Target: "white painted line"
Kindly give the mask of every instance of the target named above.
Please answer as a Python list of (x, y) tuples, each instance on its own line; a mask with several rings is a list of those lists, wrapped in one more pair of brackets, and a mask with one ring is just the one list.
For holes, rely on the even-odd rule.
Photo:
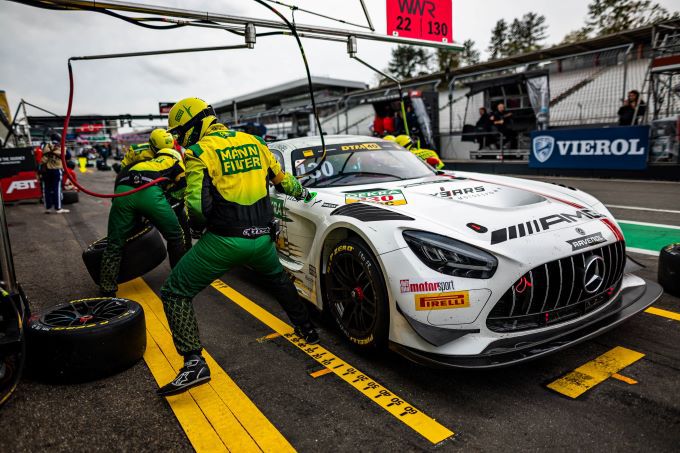
[(680, 231), (680, 226), (673, 225), (661, 224), (643, 222), (627, 220), (617, 220), (618, 223), (646, 226), (663, 228), (674, 229), (679, 229)]
[(680, 210), (675, 210), (661, 209), (641, 207), (626, 206), (618, 205), (604, 205), (608, 208), (611, 208), (629, 210), (634, 210), (654, 212), (670, 213), (675, 214), (680, 214)]
[(649, 250), (638, 248), (630, 247), (626, 247), (626, 251), (629, 252), (646, 255), (653, 256), (657, 256), (657, 258), (660, 254), (661, 253), (657, 251), (657, 252)]

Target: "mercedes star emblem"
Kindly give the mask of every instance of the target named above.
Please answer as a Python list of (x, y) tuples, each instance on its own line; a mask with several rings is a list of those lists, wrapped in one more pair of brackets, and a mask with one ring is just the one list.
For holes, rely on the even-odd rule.
[(588, 258), (585, 263), (583, 275), (583, 289), (588, 294), (594, 294), (600, 289), (604, 282), (605, 262), (603, 258), (594, 254)]

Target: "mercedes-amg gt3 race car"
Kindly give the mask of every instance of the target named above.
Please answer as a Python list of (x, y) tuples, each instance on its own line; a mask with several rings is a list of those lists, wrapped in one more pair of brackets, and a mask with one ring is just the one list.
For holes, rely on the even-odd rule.
[(602, 203), (588, 194), (569, 187), (521, 179), (476, 173), (438, 172), (398, 145), (378, 139), (358, 136), (327, 136), (325, 160), (318, 136), (271, 143), (269, 147), (288, 172), (305, 176), (301, 181), (312, 193), (305, 202), (271, 191), (272, 204), (281, 227), (277, 242), (281, 262), (293, 276), (300, 295), (331, 314), (345, 338), (362, 347), (387, 345), (414, 361), (444, 366), (482, 368), (517, 363), (557, 351), (600, 334), (648, 307), (663, 293), (658, 285), (628, 273), (624, 238), (615, 220)]

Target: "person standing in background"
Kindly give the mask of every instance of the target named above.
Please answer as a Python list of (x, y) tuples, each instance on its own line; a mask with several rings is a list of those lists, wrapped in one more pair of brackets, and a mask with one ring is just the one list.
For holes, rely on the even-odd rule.
[(43, 155), (41, 161), (42, 170), (41, 172), (44, 185), (44, 192), (43, 196), (45, 205), (45, 213), (48, 215), (53, 207), (55, 213), (67, 213), (71, 211), (62, 208), (62, 187), (63, 167), (61, 157), (61, 145), (60, 147), (61, 138), (55, 135), (51, 139), (51, 143), (46, 145), (43, 150)]

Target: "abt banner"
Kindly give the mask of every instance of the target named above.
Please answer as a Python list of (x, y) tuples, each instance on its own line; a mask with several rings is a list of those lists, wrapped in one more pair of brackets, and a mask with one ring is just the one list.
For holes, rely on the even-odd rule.
[(621, 127), (586, 129), (570, 129), (535, 131), (531, 133), (532, 143), (529, 166), (535, 168), (612, 169), (642, 170), (646, 168), (649, 149), (649, 126), (635, 126), (631, 127)]
[(4, 201), (14, 201), (28, 199), (37, 199), (41, 197), (41, 188), (37, 179), (35, 159), (32, 152), (32, 148), (28, 147), (22, 148), (5, 148), (0, 151), (0, 186)]

